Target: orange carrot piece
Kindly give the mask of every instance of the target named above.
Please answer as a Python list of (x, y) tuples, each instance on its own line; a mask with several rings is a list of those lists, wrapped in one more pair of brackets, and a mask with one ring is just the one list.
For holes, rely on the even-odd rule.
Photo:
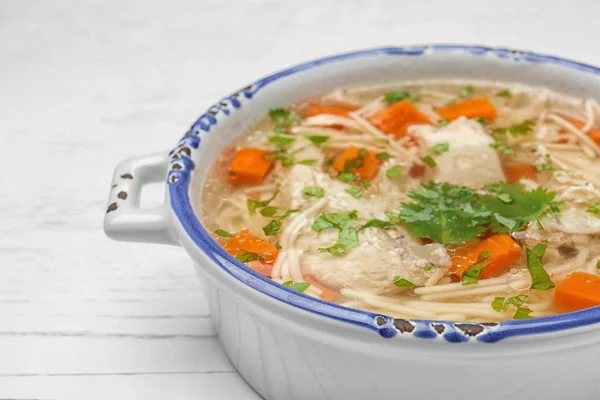
[[(479, 279), (487, 279), (499, 275), (509, 266), (522, 257), (522, 252), (518, 244), (507, 233), (494, 235), (482, 241), (474, 247), (468, 250), (465, 255), (457, 255), (452, 258), (453, 266), (450, 270), (455, 273), (460, 277), (468, 268), (481, 262), (489, 262), (480, 274)], [(485, 251), (490, 252), (490, 256), (485, 260), (479, 261), (480, 254)]]
[(444, 119), (451, 121), (463, 116), (470, 118), (480, 117), (488, 120), (492, 120), (496, 118), (497, 112), (495, 106), (484, 96), (468, 99), (443, 107), (436, 109), (436, 112)]
[(228, 239), (225, 244), (224, 247), (227, 252), (235, 257), (237, 257), (240, 253), (244, 252), (256, 253), (265, 259), (260, 261), (264, 264), (270, 265), (273, 264), (278, 255), (279, 252), (276, 246), (267, 241), (252, 234), (247, 230), (242, 230), (234, 237)]
[(272, 161), (266, 160), (263, 156), (268, 152), (263, 150), (254, 148), (241, 148), (236, 154), (229, 167), (229, 173), (227, 179), (228, 182), (236, 185), (257, 185), (262, 183), (265, 177), (273, 165)]
[(321, 299), (328, 302), (332, 302), (334, 300), (338, 297), (339, 293), (328, 288), (324, 286), (319, 283), (313, 278), (307, 275), (304, 275), (303, 278), (306, 282), (322, 291), (322, 293), (320, 296)]
[(557, 285), (555, 291), (555, 306), (560, 309), (566, 311), (575, 311), (600, 305), (600, 277), (593, 274), (582, 272), (574, 272), (566, 277), (564, 281)]
[(406, 136), (409, 126), (416, 124), (431, 124), (431, 122), (427, 116), (418, 111), (418, 109), (408, 100), (403, 100), (380, 112), (369, 118), (371, 122), (385, 133), (392, 134), (399, 138)]
[(354, 111), (354, 108), (349, 107), (345, 106), (335, 105), (310, 105), (302, 115), (306, 118), (319, 115), (326, 114), (334, 115), (344, 117), (348, 117), (350, 112)]
[[(600, 129), (596, 128), (592, 128), (587, 132), (587, 136), (591, 138), (594, 142), (600, 146)], [(569, 118), (565, 118), (578, 129), (582, 129), (585, 125), (585, 123), (581, 121)], [(559, 143), (563, 142), (565, 142), (560, 139), (559, 138)]]
[(537, 179), (537, 172), (534, 166), (530, 164), (522, 163), (516, 163), (512, 164), (508, 164), (503, 167), (505, 176), (508, 183), (512, 183), (517, 182), (521, 179), (526, 179), (534, 181), (538, 180)]
[[(380, 161), (376, 157), (376, 152), (369, 151), (367, 155), (362, 157), (364, 165), (357, 169), (355, 173), (359, 175), (363, 179), (369, 180), (376, 176), (379, 168)], [(359, 147), (351, 146), (336, 158), (333, 164), (334, 169), (340, 172), (344, 171), (345, 162), (349, 160), (359, 158)]]
[(246, 265), (253, 270), (264, 276), (268, 278), (271, 278), (272, 271), (273, 265), (271, 264), (265, 264), (259, 261), (250, 261), (252, 262), (247, 262)]

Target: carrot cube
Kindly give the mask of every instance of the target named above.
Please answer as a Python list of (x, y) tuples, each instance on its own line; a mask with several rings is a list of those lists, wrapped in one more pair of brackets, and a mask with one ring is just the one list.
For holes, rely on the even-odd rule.
[(372, 123), (384, 132), (389, 134), (393, 134), (399, 139), (405, 136), (407, 133), (409, 126), (416, 124), (432, 124), (428, 117), (423, 114), (408, 100), (403, 100), (380, 112), (369, 118)]
[(566, 311), (575, 311), (600, 305), (600, 277), (593, 274), (582, 272), (574, 272), (566, 277), (564, 281), (557, 285), (555, 291), (555, 306), (560, 309)]
[(451, 121), (463, 116), (467, 118), (471, 118), (480, 117), (488, 120), (492, 120), (496, 118), (497, 113), (496, 109), (486, 97), (475, 97), (477, 98), (468, 99), (443, 107), (436, 109), (436, 112), (443, 118), (449, 121)]
[(353, 171), (362, 178), (369, 180), (376, 176), (379, 169), (380, 162), (376, 157), (376, 153), (368, 150), (367, 155), (361, 157), (359, 154), (359, 147), (351, 146), (336, 158), (333, 164), (333, 168), (338, 171), (341, 172), (345, 170), (346, 162), (353, 159), (362, 158), (363, 162), (362, 166)]
[(241, 148), (236, 154), (229, 167), (229, 173), (227, 178), (228, 182), (237, 185), (256, 185), (261, 184), (269, 171), (273, 167), (273, 162), (265, 159), (264, 156), (268, 152), (263, 150), (254, 148)]

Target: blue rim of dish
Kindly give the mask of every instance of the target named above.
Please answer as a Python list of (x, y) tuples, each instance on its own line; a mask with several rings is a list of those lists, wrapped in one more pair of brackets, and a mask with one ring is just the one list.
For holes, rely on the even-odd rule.
[(193, 124), (191, 128), (170, 153), (172, 158), (167, 180), (171, 206), (179, 222), (188, 235), (203, 252), (225, 271), (254, 289), (290, 305), (327, 317), (373, 330), (388, 339), (397, 335), (429, 339), (442, 338), (451, 343), (478, 342), (493, 343), (511, 337), (554, 332), (600, 323), (600, 306), (571, 313), (525, 320), (488, 323), (439, 321), (412, 319), (401, 319), (348, 308), (308, 296), (289, 289), (253, 271), (227, 253), (210, 235), (201, 224), (193, 210), (189, 194), (190, 180), (194, 165), (190, 154), (200, 146), (200, 133), (208, 135), (221, 119), (227, 117), (267, 85), (292, 74), (325, 65), (352, 59), (383, 56), (416, 57), (435, 52), (457, 52), (480, 56), (489, 55), (518, 62), (554, 64), (565, 68), (578, 70), (600, 76), (600, 69), (593, 66), (553, 56), (502, 48), (493, 48), (475, 45), (454, 45), (436, 44), (399, 47), (384, 47), (340, 54), (311, 61), (269, 75), (241, 89), (214, 105)]

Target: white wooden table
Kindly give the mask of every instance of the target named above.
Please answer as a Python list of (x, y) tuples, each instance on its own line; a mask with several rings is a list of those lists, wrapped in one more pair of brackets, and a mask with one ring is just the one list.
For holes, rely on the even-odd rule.
[[(600, 1), (548, 1), (542, 6), (519, 0), (498, 2), (464, 1), (396, 1), (252, 0), (229, 2), (221, 0), (150, 2), (127, 0), (105, 5), (103, 1), (5, 1), (0, 2), (0, 338), (0, 399), (259, 399), (237, 374), (214, 337), (205, 303), (191, 265), (183, 251), (176, 248), (111, 242), (103, 236), (101, 226), (112, 168), (125, 157), (169, 148), (209, 104), (257, 77), (286, 66), (326, 54), (380, 45), (437, 42), (472, 42), (532, 49), (599, 65)], [(147, 204), (158, 198), (159, 189), (149, 192)]]

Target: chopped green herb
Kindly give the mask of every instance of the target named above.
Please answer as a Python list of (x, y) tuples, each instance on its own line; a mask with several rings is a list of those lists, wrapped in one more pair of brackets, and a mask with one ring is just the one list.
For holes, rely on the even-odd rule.
[(600, 202), (589, 207), (586, 211), (586, 212), (598, 215), (600, 215)]
[(476, 92), (477, 90), (474, 86), (470, 85), (466, 85), (461, 88), (461, 94), (460, 92), (461, 97), (468, 97)]
[(372, 219), (366, 222), (361, 229), (371, 228), (382, 228), (391, 227), (394, 225), (390, 222), (377, 219)]
[(430, 167), (434, 169), (437, 165), (436, 161), (430, 156), (426, 156), (421, 158), (421, 160)]
[(255, 214), (257, 209), (268, 206), (273, 199), (274, 199), (278, 192), (277, 190), (272, 196), (272, 197), (266, 200), (262, 201), (255, 200), (251, 199), (247, 199), (247, 207), (251, 215)]
[(484, 261), (490, 258), (491, 254), (491, 251), (485, 250), (486, 251), (482, 251), (478, 256), (478, 260), (480, 261)]
[(412, 102), (418, 102), (421, 100), (421, 96), (411, 96), (410, 92), (402, 91), (391, 91), (384, 94), (384, 101), (389, 104), (397, 103), (404, 100), (408, 100)]
[(490, 122), (487, 120), (481, 117), (476, 117), (472, 119), (474, 120), (480, 124), (484, 127), (489, 125)]
[(290, 166), (294, 164), (294, 153), (283, 151), (285, 150), (281, 149), (276, 151), (267, 153), (263, 155), (263, 158), (267, 160), (272, 161), (280, 160), (284, 167)]
[(530, 289), (543, 290), (548, 290), (556, 287), (545, 270), (543, 266), (542, 260), (548, 244), (538, 244), (531, 249), (528, 247), (526, 252), (527, 258), (527, 267), (532, 279), (532, 284)]
[(291, 281), (287, 281), (283, 283), (283, 287), (284, 286), (288, 288), (301, 293), (305, 291), (310, 285), (308, 282), (298, 282), (294, 283)]
[(358, 152), (358, 156), (360, 157), (364, 157), (368, 156), (369, 153), (368, 152), (365, 148), (359, 148)]
[(277, 235), (279, 232), (281, 228), (282, 224), (279, 220), (272, 220), (271, 222), (264, 227), (263, 228), (265, 235), (270, 236)]
[(440, 126), (444, 126), (448, 124), (449, 122), (449, 121), (445, 119), (441, 119), (438, 121), (438, 125)]
[(496, 93), (496, 97), (499, 97), (512, 98), (512, 96), (511, 92), (507, 89), (500, 91)]
[(533, 318), (529, 315), (533, 312), (532, 311), (531, 309), (522, 307), (518, 307), (513, 317), (516, 320)]
[(260, 210), (261, 215), (265, 216), (266, 217), (272, 217), (277, 212), (278, 208), (273, 206), (267, 206), (269, 207), (265, 207)]
[(520, 307), (524, 304), (528, 303), (530, 301), (528, 295), (520, 294), (506, 299), (503, 297), (495, 297), (492, 303), (492, 307), (495, 311), (500, 312), (504, 312), (508, 311), (510, 305), (514, 305), (516, 307)]
[(397, 165), (391, 167), (386, 170), (386, 176), (391, 179), (392, 179), (402, 174), (403, 171), (401, 166)]
[(432, 264), (428, 264), (424, 267), (424, 271), (430, 271), (432, 268)]
[(307, 139), (311, 141), (314, 145), (319, 146), (320, 146), (324, 143), (330, 138), (329, 136), (315, 135), (304, 135)]
[(278, 243), (280, 242), (276, 242), (275, 245), (275, 247), (279, 250), (283, 249), (282, 248), (282, 246)]
[(393, 279), (393, 284), (398, 287), (412, 287), (416, 286), (416, 285), (409, 281), (399, 276), (395, 276)]
[(501, 193), (497, 195), (497, 198), (502, 202), (508, 204), (512, 202), (512, 197), (507, 193)]
[(386, 152), (383, 152), (376, 154), (376, 156), (377, 159), (382, 161), (387, 160), (392, 157), (390, 155), (390, 154)]
[(596, 264), (596, 269), (600, 269), (600, 260), (598, 260)]
[(363, 187), (366, 189), (370, 188), (372, 186), (370, 182), (366, 179), (362, 181)]
[(236, 258), (239, 262), (245, 263), (253, 261), (257, 261), (264, 262), (266, 261), (266, 257), (264, 255), (256, 253), (246, 251), (241, 249), (237, 249), (237, 253)]
[(461, 281), (462, 285), (465, 285), (477, 283), (479, 277), (481, 273), (489, 263), (488, 261), (478, 264), (474, 265), (465, 270), (462, 276)]
[(443, 143), (438, 143), (435, 145), (429, 148), (428, 151), (433, 154), (441, 154), (448, 151), (449, 149), (449, 143), (445, 142)]
[[(562, 203), (555, 201), (556, 193), (541, 187), (525, 192), (525, 186), (520, 183), (507, 184), (502, 182), (486, 185), (484, 189), (491, 194), (481, 196), (478, 202), (481, 207), (491, 213), (491, 228), (496, 233), (514, 232), (523, 229), (529, 222), (534, 221), (547, 213), (559, 211)], [(505, 202), (510, 198), (511, 202)]]
[(293, 213), (295, 213), (299, 211), (299, 209), (289, 209), (291, 210), (287, 210), (285, 213), (278, 217), (274, 217), (277, 218), (278, 220), (282, 220), (286, 218)]
[(488, 228), (483, 224), (487, 223), (489, 215), (483, 212), (476, 203), (477, 195), (471, 189), (447, 183), (440, 183), (431, 181), (410, 190), (408, 195), (415, 203), (401, 203), (400, 214), (385, 213), (393, 223), (403, 223), (406, 228), (414, 237), (429, 238), (440, 244), (449, 245), (467, 241), (477, 237), (484, 233)]
[(272, 136), (268, 138), (269, 143), (270, 143), (281, 149), (286, 147), (292, 143), (297, 139), (283, 136)]
[(273, 122), (277, 125), (282, 125), (296, 122), (302, 119), (302, 117), (298, 115), (290, 113), (289, 111), (282, 108), (272, 109), (269, 111), (269, 115)]
[(316, 164), (315, 163), (319, 160), (315, 159), (305, 159), (297, 162), (297, 164), (310, 165)]
[(354, 187), (350, 188), (344, 190), (353, 197), (359, 199), (357, 198), (361, 198), (364, 195), (364, 191), (361, 189)]
[(341, 256), (346, 254), (349, 250), (358, 245), (359, 241), (358, 236), (358, 232), (356, 228), (348, 227), (342, 227), (339, 233), (338, 238), (335, 244), (328, 248), (319, 248), (319, 251), (323, 252), (327, 252), (335, 256)]
[(344, 172), (354, 172), (360, 168), (364, 165), (364, 158), (360, 156), (359, 157), (346, 160), (344, 163)]
[(319, 232), (325, 229), (337, 228), (340, 229), (342, 225), (346, 224), (352, 220), (356, 220), (358, 217), (358, 212), (356, 210), (348, 212), (336, 213), (322, 214), (316, 219), (312, 225), (312, 229)]
[(556, 171), (560, 170), (560, 169), (551, 164), (547, 163), (539, 163), (541, 164), (536, 164), (535, 167), (536, 171), (540, 172), (545, 171)]
[(382, 144), (388, 144), (390, 143), (389, 139), (381, 138), (377, 138), (376, 137), (375, 142)]
[(508, 155), (512, 155), (516, 154), (515, 150), (512, 148), (508, 146), (498, 143), (491, 143), (490, 146), (492, 148), (503, 153)]
[(356, 175), (350, 172), (340, 172), (338, 176), (338, 179), (343, 182), (348, 183), (354, 183), (358, 178)]
[(511, 134), (514, 137), (524, 136), (531, 132), (535, 124), (536, 123), (530, 120), (526, 120), (522, 122), (522, 123), (507, 127), (495, 129), (492, 133), (492, 136), (497, 140), (501, 140), (505, 138), (507, 133)]
[(305, 188), (302, 192), (302, 197), (307, 200), (313, 197), (318, 198), (322, 198), (324, 195), (325, 191), (322, 187), (312, 186), (314, 187), (309, 187)]
[(331, 167), (335, 161), (335, 157), (329, 157), (331, 158), (327, 159), (323, 165), (323, 168), (326, 170), (330, 168), (332, 168)]
[(401, 218), (399, 213), (389, 212), (385, 212), (386, 217), (387, 216), (391, 223), (396, 224), (401, 224), (402, 222)]
[(217, 229), (216, 231), (215, 229), (215, 234), (216, 234), (223, 237), (235, 237), (236, 235), (227, 231), (221, 229)]

